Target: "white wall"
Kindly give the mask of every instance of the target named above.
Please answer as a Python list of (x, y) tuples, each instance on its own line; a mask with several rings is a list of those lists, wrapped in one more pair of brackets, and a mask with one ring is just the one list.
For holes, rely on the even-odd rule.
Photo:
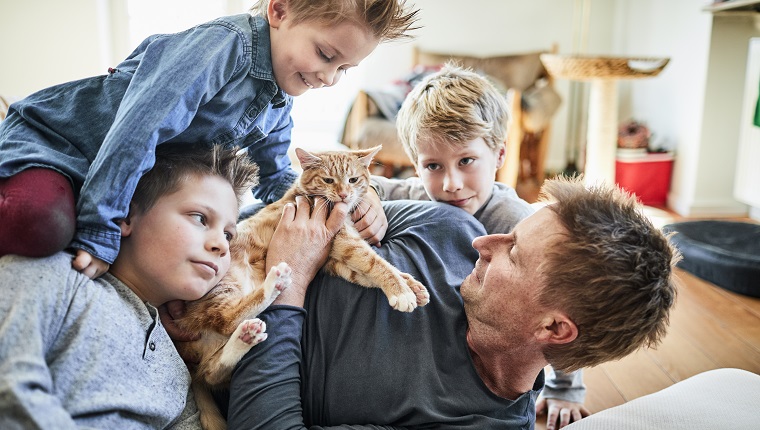
[[(470, 0), (466, 2), (455, 0), (414, 0), (414, 4), (421, 9), (420, 22), (423, 28), (417, 32), (415, 40), (407, 43), (393, 43), (382, 46), (369, 57), (362, 66), (364, 86), (376, 86), (405, 75), (412, 67), (412, 48), (415, 44), (425, 50), (479, 56), (512, 54), (550, 49), (556, 44), (560, 54), (573, 54), (573, 30), (576, 8), (581, 1), (559, 0)], [(590, 10), (588, 52), (596, 54), (608, 54), (612, 51), (615, 38), (615, 29), (611, 19), (616, 9), (616, 2), (607, 0), (589, 0)], [(546, 168), (560, 171), (566, 164), (568, 117), (569, 81), (556, 81), (557, 88), (564, 100), (552, 123), (550, 146), (547, 156)]]
[[(732, 198), (738, 131), (748, 37), (760, 35), (751, 15), (714, 16), (701, 10), (708, 0), (471, 0), (410, 0), (420, 8), (422, 28), (413, 42), (383, 44), (335, 89), (323, 90), (326, 98), (301, 101), (321, 108), (317, 122), (341, 122), (352, 97), (330, 92), (341, 86), (350, 90), (382, 85), (402, 76), (411, 69), (413, 43), (425, 49), (476, 55), (497, 55), (548, 49), (557, 44), (560, 54), (576, 53), (578, 46), (573, 39), (573, 29), (578, 21), (577, 7), (587, 1), (590, 6), (587, 47), (581, 53), (593, 55), (666, 56), (672, 60), (658, 77), (620, 83), (620, 120), (632, 118), (644, 121), (654, 133), (654, 141), (677, 152), (669, 205), (683, 215), (746, 214), (746, 207)], [(0, 0), (0, 95), (20, 97), (52, 84), (102, 73), (133, 48), (124, 44), (124, 0)], [(558, 80), (555, 85), (565, 100), (553, 121), (547, 168), (559, 171), (566, 163), (568, 136), (570, 82)], [(576, 123), (586, 122), (583, 114)]]
[(0, 94), (9, 97), (22, 97), (47, 86), (93, 75), (107, 73), (110, 40), (99, 31), (107, 23), (107, 0), (68, 0), (64, 1), (34, 0), (26, 1), (0, 0)]

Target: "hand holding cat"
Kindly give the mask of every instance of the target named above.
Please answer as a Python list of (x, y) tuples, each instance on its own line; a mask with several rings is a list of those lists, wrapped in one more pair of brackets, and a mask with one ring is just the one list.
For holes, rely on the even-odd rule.
[(379, 197), (374, 189), (370, 188), (359, 204), (354, 210), (352, 214), (352, 219), (354, 222), (354, 226), (360, 234), (362, 238), (370, 244), (380, 248), (382, 240), (388, 228), (387, 218), (381, 205)]
[(104, 261), (92, 256), (91, 254), (83, 250), (79, 249), (76, 254), (76, 256), (72, 262), (72, 267), (91, 279), (95, 279), (105, 273), (109, 269), (110, 265)]
[(284, 208), (281, 219), (272, 237), (267, 254), (266, 267), (271, 267), (285, 261), (292, 269), (292, 286), (281, 293), (274, 303), (279, 304), (285, 304), (303, 307), (305, 294), (309, 284), (327, 259), (333, 237), (343, 227), (349, 208), (345, 203), (339, 202), (330, 211), (326, 200), (322, 198), (316, 198), (313, 211), (307, 198), (296, 197), (296, 205), (288, 203)]

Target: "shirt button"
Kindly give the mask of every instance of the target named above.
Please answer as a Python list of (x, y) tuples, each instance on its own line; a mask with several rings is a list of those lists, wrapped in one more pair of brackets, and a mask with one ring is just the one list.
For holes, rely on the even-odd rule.
[(156, 347), (155, 343), (154, 342), (150, 342), (149, 344), (149, 348), (151, 351), (155, 351)]

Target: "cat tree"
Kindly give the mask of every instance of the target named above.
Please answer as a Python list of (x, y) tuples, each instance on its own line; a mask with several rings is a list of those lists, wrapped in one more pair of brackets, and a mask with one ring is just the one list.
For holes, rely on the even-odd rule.
[(549, 73), (556, 79), (587, 81), (591, 83), (589, 98), (588, 117), (588, 125), (584, 174), (586, 185), (602, 181), (612, 184), (615, 180), (615, 162), (618, 127), (618, 102), (617, 81), (623, 79), (633, 79), (653, 77), (659, 74), (668, 63), (669, 58), (625, 58), (578, 56), (568, 56), (553, 54), (541, 54), (541, 60)]

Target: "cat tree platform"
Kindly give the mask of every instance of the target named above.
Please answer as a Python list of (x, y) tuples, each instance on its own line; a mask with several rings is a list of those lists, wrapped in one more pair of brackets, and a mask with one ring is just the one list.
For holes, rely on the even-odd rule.
[(618, 127), (618, 102), (617, 81), (623, 79), (637, 79), (657, 76), (669, 62), (669, 58), (636, 58), (573, 56), (568, 56), (553, 54), (542, 54), (540, 58), (549, 74), (557, 79), (587, 81), (591, 83), (589, 103), (588, 126), (584, 175), (587, 185), (602, 181), (612, 184), (615, 180), (615, 163)]

